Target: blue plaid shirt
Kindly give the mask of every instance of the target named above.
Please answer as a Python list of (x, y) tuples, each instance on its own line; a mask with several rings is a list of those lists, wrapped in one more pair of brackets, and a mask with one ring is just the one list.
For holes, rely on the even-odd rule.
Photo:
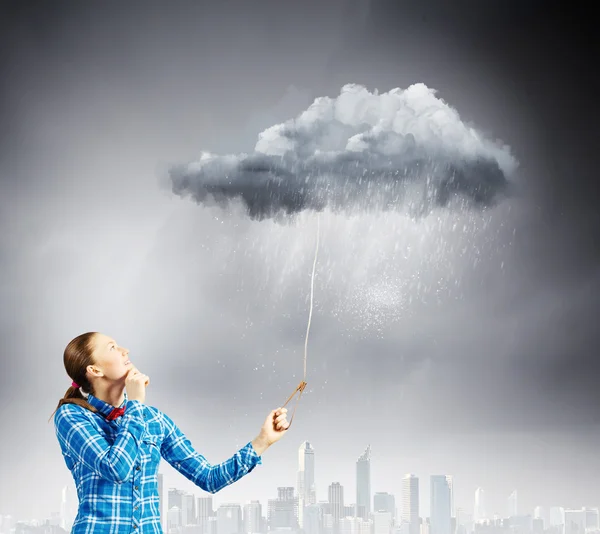
[(111, 422), (104, 419), (115, 407), (89, 394), (88, 402), (98, 410), (98, 414), (74, 404), (64, 404), (57, 411), (54, 418), (55, 430), (66, 463), (74, 478), (79, 501), (79, 509), (72, 528), (72, 534), (163, 534), (160, 519), (158, 484), (158, 468), (161, 457), (200, 488), (211, 493), (215, 493), (246, 475), (262, 462), (250, 442), (223, 463), (212, 465), (192, 447), (191, 443), (170, 418), (158, 409), (135, 400), (124, 399), (125, 414)]

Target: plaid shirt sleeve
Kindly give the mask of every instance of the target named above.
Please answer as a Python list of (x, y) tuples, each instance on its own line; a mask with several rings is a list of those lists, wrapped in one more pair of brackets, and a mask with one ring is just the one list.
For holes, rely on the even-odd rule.
[(136, 400), (128, 400), (122, 422), (112, 446), (99, 431), (97, 426), (81, 407), (73, 404), (67, 404), (60, 407), (55, 416), (55, 431), (63, 452), (68, 455), (76, 462), (81, 462), (100, 477), (115, 483), (122, 483), (129, 479), (139, 452), (140, 443), (146, 429), (146, 425), (143, 415), (143, 408), (140, 402)]
[(211, 493), (215, 493), (243, 477), (254, 469), (257, 465), (262, 464), (261, 458), (256, 452), (250, 442), (238, 451), (229, 459), (219, 464), (211, 465), (206, 458), (194, 449), (190, 441), (167, 415), (163, 413), (162, 417), (165, 424), (165, 436), (161, 448), (161, 455), (165, 460), (183, 475), (203, 490)]

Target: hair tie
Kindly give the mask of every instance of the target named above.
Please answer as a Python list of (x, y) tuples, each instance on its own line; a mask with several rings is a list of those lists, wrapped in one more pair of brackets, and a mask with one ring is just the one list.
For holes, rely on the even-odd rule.
[(76, 389), (80, 387), (78, 384), (73, 381), (72, 383), (72, 387)]

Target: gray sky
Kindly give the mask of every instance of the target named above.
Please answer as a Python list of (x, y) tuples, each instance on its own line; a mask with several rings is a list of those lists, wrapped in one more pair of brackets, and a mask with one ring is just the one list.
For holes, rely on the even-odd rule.
[[(598, 229), (592, 159), (593, 135), (585, 117), (594, 88), (568, 16), (563, 18), (556, 45), (556, 13), (533, 2), (518, 9), (511, 3), (488, 2), (486, 13), (465, 0), (452, 13), (441, 3), (332, 0), (294, 5), (278, 2), (146, 3), (61, 4), (61, 9), (40, 3), (6, 3), (12, 21), (3, 36), (0, 149), (0, 251), (1, 413), (10, 419), (10, 436), (1, 442), (0, 514), (41, 518), (59, 509), (60, 489), (71, 480), (48, 418), (69, 384), (61, 359), (68, 340), (87, 330), (100, 330), (130, 349), (135, 363), (153, 379), (146, 400), (169, 414), (210, 462), (222, 461), (255, 436), (267, 412), (284, 401), (300, 381), (317, 218), (309, 211), (284, 224), (249, 220), (237, 205), (226, 211), (179, 198), (163, 186), (169, 165), (192, 162), (205, 150), (225, 155), (253, 150), (259, 131), (298, 115), (318, 96), (335, 97), (346, 83), (359, 83), (381, 92), (423, 81), (488, 137), (508, 144), (521, 166), (515, 176), (521, 194), (484, 213), (436, 213), (416, 223), (397, 213), (345, 216), (323, 212), (314, 311), (308, 350), (308, 386), (290, 434), (267, 453), (259, 471), (215, 496), (215, 503), (275, 498), (277, 486), (296, 485), (297, 446), (307, 438), (316, 449), (317, 497), (324, 500), (329, 483), (342, 482), (348, 504), (355, 501), (354, 461), (372, 443), (373, 491), (400, 492), (400, 476), (409, 471), (422, 477), (422, 516), (428, 512), (428, 475), (438, 473), (454, 474), (456, 503), (471, 510), (476, 486), (485, 487), (490, 508), (503, 515), (508, 494), (516, 487), (524, 513), (536, 505), (597, 506), (597, 331), (599, 266), (593, 245)], [(193, 490), (193, 485), (164, 463), (167, 485)]]

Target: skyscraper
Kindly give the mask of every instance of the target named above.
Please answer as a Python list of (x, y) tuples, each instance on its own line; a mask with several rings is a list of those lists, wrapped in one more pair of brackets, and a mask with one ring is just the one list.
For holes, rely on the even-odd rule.
[[(168, 503), (169, 517), (171, 522), (175, 522), (178, 526), (183, 526), (182, 520), (183, 496), (185, 493), (184, 491), (173, 488), (169, 488), (168, 493)], [(178, 509), (176, 511), (172, 511), (174, 507)]]
[(584, 507), (583, 509), (585, 513), (585, 522), (587, 531), (598, 531), (600, 527), (600, 514), (598, 508), (590, 508)]
[(214, 517), (213, 502), (213, 496), (209, 496), (205, 497), (197, 497), (197, 507), (198, 525), (200, 525), (200, 531), (204, 534), (210, 534), (210, 520)]
[(584, 509), (565, 509), (564, 516), (565, 516), (564, 525), (564, 534), (578, 534), (585, 533), (586, 529), (586, 515)]
[(197, 521), (195, 509), (195, 498), (193, 494), (186, 493), (182, 495), (181, 520), (181, 525), (184, 526), (189, 525), (193, 525), (197, 524)]
[(338, 482), (333, 482), (329, 487), (328, 493), (329, 495), (329, 501), (331, 508), (331, 513), (333, 517), (333, 529), (334, 533), (339, 532), (339, 524), (340, 520), (343, 516), (344, 504), (343, 486)]
[(217, 534), (239, 534), (243, 528), (241, 506), (237, 503), (225, 503), (220, 505), (217, 511)]
[(552, 506), (554, 507), (550, 507), (549, 514), (549, 525), (552, 527), (557, 526), (561, 526), (565, 524), (565, 510), (561, 507)]
[(283, 528), (293, 529), (297, 528), (297, 500), (294, 495), (294, 487), (278, 487), (278, 498), (269, 500), (268, 503), (268, 521), (270, 529)]
[(402, 486), (402, 511), (401, 513), (402, 521), (409, 524), (409, 534), (420, 534), (419, 501), (419, 481), (418, 477), (412, 474), (408, 474), (403, 477)]
[(430, 506), (430, 534), (451, 534), (451, 495), (446, 475), (431, 475), (430, 495), (431, 497)]
[(169, 507), (167, 515), (167, 532), (171, 532), (174, 529), (181, 529), (181, 509), (176, 505), (172, 505), (174, 506)]
[(78, 510), (78, 499), (74, 485), (69, 485), (62, 488), (60, 517), (59, 526), (69, 532), (71, 529)]
[(478, 487), (475, 492), (475, 499), (473, 519), (476, 523), (484, 520), (487, 518), (485, 504), (485, 494), (484, 490), (480, 487)]
[(391, 513), (392, 524), (395, 524), (396, 516), (396, 510), (395, 499), (394, 495), (390, 494), (386, 492), (375, 492), (373, 500), (373, 512), (383, 511)]
[(357, 493), (356, 502), (356, 516), (368, 520), (371, 512), (371, 473), (370, 469), (371, 449), (370, 445), (368, 445), (363, 454), (358, 459), (356, 465), (356, 489)]
[(244, 525), (244, 534), (256, 534), (262, 532), (262, 526), (261, 522), (262, 514), (262, 508), (260, 502), (257, 500), (253, 500), (244, 505), (244, 515), (243, 519)]
[(544, 529), (548, 527), (549, 527), (549, 517), (548, 510), (546, 507), (540, 506), (536, 506), (534, 510), (534, 519), (540, 519), (542, 522), (542, 528)]
[(323, 514), (321, 508), (318, 504), (312, 504), (306, 506), (304, 516), (304, 525), (303, 529), (305, 534), (320, 534), (321, 530), (321, 519)]
[(303, 518), (305, 506), (316, 503), (315, 475), (314, 450), (308, 441), (304, 441), (299, 448), (298, 453), (298, 485), (297, 489), (298, 499), (298, 520), (300, 528), (303, 528), (304, 524)]
[(451, 517), (456, 517), (455, 512), (454, 494), (453, 481), (453, 476), (451, 475), (446, 475), (446, 477), (448, 484), (450, 492), (450, 507)]

